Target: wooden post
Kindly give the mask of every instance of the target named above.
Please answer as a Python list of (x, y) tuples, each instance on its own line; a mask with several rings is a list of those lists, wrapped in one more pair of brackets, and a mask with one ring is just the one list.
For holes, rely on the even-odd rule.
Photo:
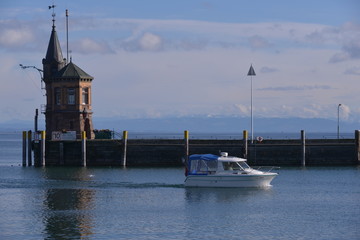
[(359, 165), (360, 163), (360, 130), (355, 130), (355, 138), (356, 154), (356, 158)]
[(128, 135), (128, 131), (123, 131), (122, 143), (123, 147), (123, 155), (121, 163), (122, 164), (120, 165), (125, 167), (126, 165), (127, 149), (127, 143)]
[(248, 151), (248, 134), (247, 130), (243, 130), (243, 156), (246, 160), (247, 159)]
[(22, 143), (23, 146), (22, 151), (22, 166), (26, 166), (26, 156), (27, 154), (26, 149), (27, 145), (26, 143), (27, 133), (28, 132), (24, 131), (23, 132), (22, 138), (23, 136)]
[(64, 144), (63, 142), (59, 142), (59, 163), (60, 165), (64, 165)]
[(305, 131), (303, 130), (301, 130), (301, 141), (302, 151), (301, 166), (305, 167), (306, 163), (306, 148), (305, 141), (306, 143), (305, 136)]
[(37, 132), (38, 130), (38, 110), (37, 108), (35, 112), (34, 123), (34, 132)]
[(46, 137), (46, 133), (45, 131), (41, 131), (40, 146), (41, 151), (40, 152), (40, 166), (45, 166), (46, 161), (45, 160), (46, 156), (45, 155), (45, 149)]
[(32, 166), (32, 132), (30, 129), (28, 132), (28, 166)]
[(189, 132), (190, 131), (186, 130), (184, 132), (184, 153), (185, 163), (187, 163), (189, 155)]
[(85, 167), (86, 167), (87, 163), (86, 162), (86, 131), (82, 131), (81, 137), (82, 141), (82, 145), (81, 143), (82, 149), (81, 147), (82, 155), (82, 166)]

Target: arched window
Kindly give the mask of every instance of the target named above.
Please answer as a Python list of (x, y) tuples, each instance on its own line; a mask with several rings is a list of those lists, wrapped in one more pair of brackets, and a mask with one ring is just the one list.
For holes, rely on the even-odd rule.
[(89, 88), (83, 88), (82, 91), (82, 104), (89, 104)]

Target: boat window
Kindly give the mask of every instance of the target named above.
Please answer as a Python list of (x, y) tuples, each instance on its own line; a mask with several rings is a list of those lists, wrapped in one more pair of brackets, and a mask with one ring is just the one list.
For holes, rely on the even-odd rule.
[(223, 162), (223, 166), (224, 170), (225, 170), (228, 171), (226, 170), (232, 171), (233, 169), (233, 164), (230, 162)]
[(194, 160), (193, 161), (192, 159), (190, 166), (190, 174), (206, 174), (209, 172), (216, 171), (217, 167), (217, 162), (215, 161)]
[(251, 168), (245, 163), (247, 162), (223, 162), (223, 166), (224, 170), (226, 170), (230, 171), (235, 170), (239, 171), (240, 170), (244, 170), (248, 168)]
[(238, 162), (238, 164), (242, 167), (240, 168), (247, 169), (251, 167), (245, 162)]

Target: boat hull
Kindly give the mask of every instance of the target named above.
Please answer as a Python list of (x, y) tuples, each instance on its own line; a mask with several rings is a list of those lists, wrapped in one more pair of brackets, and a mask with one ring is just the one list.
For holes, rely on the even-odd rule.
[(185, 181), (185, 187), (267, 187), (271, 186), (271, 181), (279, 174), (275, 173), (265, 173), (267, 174), (255, 175), (248, 174), (240, 175), (235, 174), (233, 175), (188, 175)]

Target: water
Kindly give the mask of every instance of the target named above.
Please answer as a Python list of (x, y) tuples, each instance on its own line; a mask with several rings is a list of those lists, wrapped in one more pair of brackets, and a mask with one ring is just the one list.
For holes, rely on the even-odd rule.
[(235, 189), (193, 188), (187, 189), (183, 187), (184, 176), (182, 168), (73, 168), (47, 167), (43, 168), (21, 167), (21, 134), (11, 140), (5, 140), (4, 134), (0, 136), (0, 239), (155, 239), (360, 239), (360, 167), (340, 167), (282, 168), (278, 170), (280, 175), (272, 181), (273, 187), (266, 189)]

